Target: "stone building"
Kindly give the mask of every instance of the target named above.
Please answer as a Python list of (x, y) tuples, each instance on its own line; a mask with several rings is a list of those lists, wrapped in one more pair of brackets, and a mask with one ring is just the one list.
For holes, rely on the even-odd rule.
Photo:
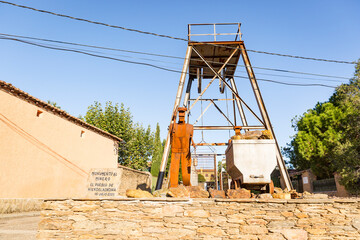
[(117, 155), (118, 144), (121, 139), (70, 115), (66, 112), (36, 98), (5, 82), (0, 81), (0, 188), (0, 198), (52, 198), (85, 197), (88, 175), (91, 168), (117, 168), (118, 154)]

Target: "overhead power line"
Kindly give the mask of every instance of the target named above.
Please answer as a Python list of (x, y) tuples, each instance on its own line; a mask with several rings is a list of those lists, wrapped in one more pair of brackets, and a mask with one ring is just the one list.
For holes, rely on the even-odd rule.
[[(84, 47), (100, 49), (104, 50), (117, 51), (136, 54), (146, 55), (158, 57), (170, 58), (175, 59), (184, 60), (183, 57), (159, 54), (144, 52), (135, 51), (99, 46), (70, 42), (33, 37), (18, 35), (0, 33), (0, 36), (8, 36), (12, 37), (29, 39), (33, 40), (64, 44)], [(259, 67), (253, 66), (253, 68), (257, 69), (273, 71), (296, 74), (306, 75), (310, 75), (320, 77), (343, 79), (347, 80), (350, 78), (346, 77), (336, 76), (320, 74), (294, 71), (281, 69)], [(317, 79), (311, 78), (301, 77), (286, 75), (271, 74), (263, 73), (256, 73), (262, 75), (274, 76), (279, 77), (284, 77), (300, 79), (305, 79), (321, 81), (341, 82), (337, 80)], [(244, 67), (244, 65), (227, 63), (228, 65)], [(208, 61), (211, 63), (217, 63), (222, 64), (224, 63), (213, 61)], [(151, 60), (149, 59), (142, 59), (145, 60)], [(194, 59), (195, 62), (198, 59)], [(169, 61), (164, 63), (170, 63)], [(128, 55), (124, 57), (129, 57)], [(202, 61), (201, 59), (197, 61)], [(162, 60), (158, 62), (163, 62)]]
[(57, 50), (67, 51), (70, 52), (74, 52), (91, 56), (104, 58), (112, 60), (119, 61), (127, 63), (137, 64), (140, 65), (144, 65), (163, 70), (173, 72), (177, 72), (176, 70), (172, 70), (167, 68), (165, 68), (151, 64), (147, 63), (138, 62), (120, 59), (118, 58), (114, 58), (112, 57), (99, 55), (83, 51), (72, 49), (60, 48), (58, 47), (48, 46), (40, 44), (22, 40), (20, 39), (12, 38), (0, 37), (0, 39), (11, 40), (20, 42), (36, 46), (50, 49)]
[[(73, 52), (83, 54), (90, 56), (112, 60), (128, 63), (147, 66), (170, 72), (181, 73), (183, 72), (181, 71), (159, 66), (152, 64), (142, 62), (132, 61), (117, 58), (91, 53), (81, 50), (71, 49), (52, 46), (47, 46), (43, 44), (40, 44), (15, 38), (5, 37), (1, 37), (0, 35), (0, 39), (6, 40), (10, 40), (19, 42), (36, 46), (44, 48), (69, 52)], [(294, 83), (290, 83), (278, 81), (267, 79), (257, 78), (258, 81), (263, 81), (268, 82), (285, 85), (296, 86), (305, 86), (309, 87), (310, 86), (314, 86), (331, 88), (335, 88), (337, 87), (323, 84), (308, 84)], [(247, 79), (247, 77), (239, 76), (235, 76), (233, 77), (239, 78), (243, 78)]]
[[(61, 14), (45, 10), (35, 8), (23, 5), (21, 5), (10, 2), (0, 0), (0, 3), (6, 4), (10, 5), (39, 12), (53, 15), (79, 21), (100, 25), (113, 28), (145, 34), (165, 38), (176, 40), (185, 41), (187, 42), (188, 40), (184, 38), (169, 36), (170, 35), (159, 34), (151, 32), (139, 30), (138, 29), (128, 28), (121, 26), (95, 21), (87, 19), (75, 17), (63, 14)], [(308, 57), (293, 55), (277, 53), (263, 51), (247, 49), (247, 51), (251, 52), (264, 54), (285, 57), (294, 58), (308, 60), (328, 62), (336, 63), (349, 64), (356, 64), (355, 60), (351, 62), (349, 61), (338, 60), (318, 58)], [(202, 43), (205, 44), (212, 45), (214, 44), (208, 43)], [(229, 48), (234, 48), (227, 46), (223, 46)], [(219, 46), (221, 45), (216, 45)]]

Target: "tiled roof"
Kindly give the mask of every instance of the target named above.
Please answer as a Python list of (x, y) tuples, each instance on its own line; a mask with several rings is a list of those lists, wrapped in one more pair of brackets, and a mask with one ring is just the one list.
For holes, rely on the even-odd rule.
[(97, 133), (114, 140), (117, 141), (123, 142), (123, 140), (122, 139), (107, 132), (87, 123), (78, 118), (75, 117), (67, 113), (67, 112), (55, 107), (54, 106), (34, 97), (27, 93), (13, 86), (13, 85), (0, 80), (0, 90), (4, 90), (4, 91), (21, 99), (35, 105), (36, 106), (44, 109), (75, 124), (76, 124), (89, 130), (91, 130)]

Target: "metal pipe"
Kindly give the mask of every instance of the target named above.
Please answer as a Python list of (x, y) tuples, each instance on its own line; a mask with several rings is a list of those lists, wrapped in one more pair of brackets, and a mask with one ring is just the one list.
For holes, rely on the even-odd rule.
[(214, 154), (208, 153), (210, 154), (193, 154), (191, 155), (197, 158), (202, 158), (200, 157), (206, 158), (210, 157), (214, 155), (219, 156), (225, 156), (225, 154)]
[[(181, 75), (177, 92), (173, 110), (170, 122), (170, 127), (176, 121), (177, 109), (179, 107), (183, 90), (188, 69), (192, 50), (192, 46), (188, 45)], [(165, 173), (168, 158), (170, 147), (170, 139), (171, 129), (169, 128), (163, 154), (158, 177), (155, 190), (161, 189)]]
[(218, 181), (217, 170), (216, 155), (214, 155), (214, 171), (215, 175), (214, 173), (215, 179), (215, 190), (218, 190)]
[[(235, 128), (232, 126), (194, 126), (194, 130), (232, 130)], [(262, 126), (242, 126), (242, 129), (266, 129), (266, 127)]]
[[(243, 108), (239, 99), (236, 98), (236, 104), (238, 108), (242, 123), (244, 126), (248, 126), (248, 125), (245, 115)], [(230, 78), (230, 82), (232, 87), (237, 94), (238, 92), (235, 82), (233, 78)]]
[(190, 93), (193, 80), (194, 79), (190, 78), (189, 77), (188, 82), (185, 95), (184, 97), (184, 101), (183, 106), (186, 107), (187, 107), (188, 102), (190, 97)]
[(219, 183), (220, 187), (220, 190), (223, 190), (223, 176), (222, 172), (223, 164), (221, 160), (220, 173), (220, 177), (219, 175), (220, 179), (220, 185)]
[(235, 102), (235, 98), (233, 93), (232, 95), (234, 99), (232, 100), (233, 110), (234, 122), (235, 126), (237, 126), (236, 111)]
[[(236, 99), (233, 98), (231, 99), (200, 99), (197, 101), (232, 101)], [(189, 101), (194, 101), (197, 99), (189, 99)]]
[(201, 93), (202, 85), (202, 76), (201, 69), (203, 68), (198, 68), (196, 69), (197, 73), (198, 89), (198, 93)]
[(199, 143), (195, 144), (195, 146), (226, 146), (229, 144), (227, 143)]
[(247, 52), (243, 43), (240, 46), (242, 58), (248, 74), (253, 90), (254, 94), (256, 98), (259, 109), (264, 120), (266, 129), (271, 131), (271, 132), (276, 144), (277, 150), (276, 154), (278, 165), (280, 169), (281, 176), (283, 179), (285, 183), (287, 189), (289, 190), (293, 189), (293, 188), (290, 177), (286, 169), (285, 161), (284, 160), (281, 154), (281, 151), (278, 143), (276, 139), (274, 131), (271, 124), (270, 119), (267, 112), (256, 80)]

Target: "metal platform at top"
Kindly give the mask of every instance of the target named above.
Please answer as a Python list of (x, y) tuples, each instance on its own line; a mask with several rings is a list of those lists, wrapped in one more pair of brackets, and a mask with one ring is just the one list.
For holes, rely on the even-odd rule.
[[(240, 23), (214, 23), (210, 24), (188, 24), (188, 44), (196, 47), (200, 54), (204, 57), (207, 62), (211, 63), (214, 70), (218, 71), (232, 53), (242, 42), (241, 40)], [(189, 73), (191, 78), (196, 78), (200, 74), (203, 79), (208, 79), (213, 77), (213, 73), (202, 60), (196, 52), (192, 52), (190, 59)], [(222, 72), (222, 76), (225, 78), (232, 78), (236, 70), (236, 66), (240, 57), (240, 51), (237, 51), (233, 56), (227, 65), (227, 66)], [(212, 33), (201, 33), (207, 31), (208, 32), (210, 27), (214, 29)], [(226, 30), (232, 32), (222, 32), (224, 26)]]

